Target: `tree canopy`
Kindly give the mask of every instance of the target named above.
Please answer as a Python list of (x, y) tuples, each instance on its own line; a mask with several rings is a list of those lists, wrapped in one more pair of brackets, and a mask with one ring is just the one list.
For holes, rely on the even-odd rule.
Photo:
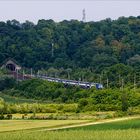
[[(92, 81), (94, 79), (98, 80), (94, 74), (100, 74), (106, 71), (110, 67), (114, 69), (116, 64), (121, 64), (125, 65), (131, 69), (133, 69), (129, 71), (132, 73), (132, 71), (139, 73), (140, 53), (140, 17), (121, 17), (116, 20), (106, 19), (101, 21), (95, 22), (85, 22), (74, 20), (69, 21), (65, 20), (61, 22), (55, 22), (52, 20), (39, 20), (37, 24), (27, 21), (25, 23), (21, 23), (16, 20), (9, 20), (6, 22), (0, 22), (0, 63), (2, 63), (5, 59), (9, 57), (13, 58), (20, 64), (24, 67), (28, 68), (32, 68), (36, 70), (41, 69), (47, 70), (49, 74), (55, 77), (59, 76), (67, 78), (74, 78), (78, 80), (81, 79)], [(51, 69), (51, 72), (48, 70)]]

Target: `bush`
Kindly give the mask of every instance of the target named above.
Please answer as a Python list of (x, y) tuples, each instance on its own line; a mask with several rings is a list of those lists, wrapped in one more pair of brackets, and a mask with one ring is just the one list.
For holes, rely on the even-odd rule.
[(2, 114), (0, 114), (0, 120), (3, 120), (4, 119), (4, 115)]
[(127, 112), (128, 114), (129, 115), (133, 115), (140, 114), (140, 106), (136, 106), (138, 107), (132, 107), (128, 108)]
[(6, 119), (10, 120), (11, 118), (12, 120), (12, 114), (7, 114), (5, 118)]
[(88, 106), (88, 102), (87, 99), (82, 98), (82, 99), (79, 100), (78, 105), (79, 108), (84, 108), (87, 104)]
[(77, 108), (77, 105), (73, 104), (74, 105), (71, 104), (69, 105), (64, 105), (63, 112), (76, 112)]
[(49, 107), (45, 108), (45, 112), (48, 113), (56, 113), (57, 111), (57, 110), (53, 108), (47, 108)]
[(7, 89), (13, 88), (16, 84), (16, 80), (12, 78), (7, 77), (3, 77), (1, 78), (0, 79), (0, 91)]

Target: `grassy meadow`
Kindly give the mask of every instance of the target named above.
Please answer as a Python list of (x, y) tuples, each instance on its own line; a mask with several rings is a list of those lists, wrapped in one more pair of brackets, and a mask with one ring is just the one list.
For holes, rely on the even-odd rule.
[[(115, 122), (101, 124), (86, 126), (68, 129), (61, 130), (55, 131), (47, 131), (42, 129), (32, 129), (24, 130), (20, 131), (3, 132), (1, 131), (0, 136), (0, 139), (3, 140), (8, 140), (6, 139), (13, 140), (139, 140), (140, 138), (140, 119), (134, 119), (130, 120), (127, 120)], [(25, 127), (25, 124), (17, 124), (16, 125), (17, 121), (15, 127)], [(4, 126), (0, 128), (0, 130), (4, 129), (5, 127), (5, 131), (6, 131), (6, 127), (3, 125)], [(55, 122), (48, 121), (48, 123), (52, 123), (53, 124)], [(12, 121), (11, 124), (8, 121), (9, 126), (12, 125)], [(61, 121), (59, 122), (63, 123), (65, 122)], [(33, 125), (33, 121), (32, 124), (28, 123), (31, 125)], [(39, 120), (38, 124), (39, 126), (39, 122), (40, 122)], [(43, 127), (45, 125), (44, 123)]]
[(87, 120), (0, 120), (0, 133), (3, 132), (13, 131), (20, 130), (24, 130), (39, 129), (50, 128), (64, 126), (72, 125), (76, 124), (80, 124), (90, 122)]

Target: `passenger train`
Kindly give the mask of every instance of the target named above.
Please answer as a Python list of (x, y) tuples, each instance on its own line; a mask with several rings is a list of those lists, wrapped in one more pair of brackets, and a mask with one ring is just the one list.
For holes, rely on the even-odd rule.
[(71, 80), (56, 78), (48, 77), (44, 75), (37, 75), (34, 77), (46, 80), (52, 82), (56, 82), (65, 84), (69, 85), (73, 85), (78, 86), (85, 88), (90, 88), (95, 87), (97, 89), (103, 89), (103, 85), (99, 83), (86, 82), (80, 81)]

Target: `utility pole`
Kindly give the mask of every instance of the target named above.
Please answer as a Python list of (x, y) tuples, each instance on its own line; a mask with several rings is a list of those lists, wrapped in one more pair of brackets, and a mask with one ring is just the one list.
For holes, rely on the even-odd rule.
[(121, 88), (123, 92), (124, 86), (124, 79), (122, 79), (122, 81)]
[(54, 43), (52, 43), (51, 46), (52, 47), (51, 52), (51, 56), (54, 57)]
[(107, 77), (107, 89), (109, 86), (109, 81)]
[(24, 77), (25, 73), (23, 69), (23, 71), (23, 79), (24, 81)]
[(102, 75), (100, 73), (100, 81), (99, 79), (101, 85), (102, 81)]
[(16, 69), (16, 79), (18, 83), (18, 69)]
[(39, 78), (39, 73), (40, 73), (38, 69), (37, 75)]
[(134, 73), (134, 92), (136, 88), (136, 75)]
[(33, 71), (31, 67), (31, 73), (30, 74), (32, 78), (33, 75)]
[(119, 87), (121, 87), (121, 77), (119, 73)]

